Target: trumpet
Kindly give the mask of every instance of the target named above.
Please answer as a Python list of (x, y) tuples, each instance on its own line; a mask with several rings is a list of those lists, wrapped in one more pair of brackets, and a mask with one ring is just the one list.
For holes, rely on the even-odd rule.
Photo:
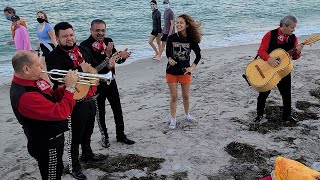
[[(79, 79), (76, 84), (80, 84), (93, 86), (97, 86), (99, 85), (99, 81), (102, 80), (107, 82), (107, 84), (110, 84), (112, 79), (112, 72), (110, 72), (106, 74), (95, 74), (79, 72), (78, 71)], [(64, 83), (64, 77), (67, 75), (68, 71), (64, 70), (53, 69), (50, 71), (42, 71), (42, 73), (47, 73), (50, 79), (55, 80), (59, 82)], [(52, 75), (58, 75), (63, 77), (52, 77)]]

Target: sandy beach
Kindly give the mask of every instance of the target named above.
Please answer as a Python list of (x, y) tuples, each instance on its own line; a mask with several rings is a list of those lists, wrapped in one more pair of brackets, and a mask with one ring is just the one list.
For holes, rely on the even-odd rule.
[[(163, 57), (160, 63), (148, 58), (117, 68), (116, 77), (121, 99), (125, 124), (125, 131), (128, 137), (137, 142), (131, 146), (116, 143), (115, 126), (110, 106), (106, 106), (107, 113), (106, 117), (111, 146), (105, 150), (99, 143), (101, 137), (97, 123), (92, 138), (92, 148), (95, 153), (109, 154), (109, 158), (104, 162), (84, 164), (84, 172), (90, 180), (101, 179), (144, 179), (233, 180), (254, 180), (267, 174), (272, 170), (274, 161), (278, 155), (297, 160), (309, 166), (314, 162), (320, 161), (319, 118), (320, 106), (319, 102), (320, 94), (320, 87), (319, 61), (320, 53), (318, 44), (314, 45), (305, 47), (301, 58), (294, 62), (295, 67), (292, 72), (292, 101), (293, 115), (300, 121), (296, 124), (284, 124), (277, 121), (280, 116), (282, 101), (279, 91), (275, 88), (267, 100), (266, 118), (259, 124), (252, 123), (255, 115), (257, 92), (249, 86), (242, 77), (246, 66), (255, 56), (258, 48), (258, 44), (202, 50), (202, 59), (193, 74), (193, 81), (191, 87), (190, 112), (197, 119), (196, 123), (185, 122), (180, 87), (177, 114), (178, 128), (170, 131), (166, 122), (169, 114), (169, 92), (165, 79), (165, 71), (167, 60)], [(27, 152), (25, 136), (12, 111), (9, 98), (9, 87), (0, 84), (0, 114), (1, 118), (0, 135), (0, 179), (6, 180), (19, 179), (23, 180), (40, 179), (40, 174), (36, 162)], [(66, 174), (62, 179), (71, 180), (70, 175)], [(65, 150), (64, 157), (66, 166), (67, 154)]]

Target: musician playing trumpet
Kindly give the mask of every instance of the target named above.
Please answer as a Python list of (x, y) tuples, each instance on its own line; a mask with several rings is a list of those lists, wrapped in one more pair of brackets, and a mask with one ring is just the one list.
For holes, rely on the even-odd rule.
[[(81, 166), (79, 162), (79, 146), (81, 143), (82, 150), (81, 161), (97, 161), (105, 159), (107, 157), (101, 154), (93, 154), (90, 144), (91, 140), (91, 136), (93, 132), (96, 110), (95, 100), (96, 96), (96, 86), (91, 86), (87, 95), (83, 100), (77, 102), (71, 114), (72, 130), (71, 153), (71, 173), (74, 178), (79, 179), (86, 179), (86, 176), (82, 173)], [(56, 24), (54, 28), (58, 44), (58, 46), (45, 57), (48, 71), (54, 69), (63, 70), (76, 69), (80, 72), (94, 72), (94, 70), (89, 63), (95, 62), (94, 58), (88, 50), (84, 47), (76, 45), (76, 40), (73, 28), (68, 22), (61, 22)], [(56, 88), (60, 83), (54, 80), (52, 80)]]
[(70, 115), (75, 104), (75, 100), (73, 98), (73, 92), (68, 89), (75, 87), (78, 77), (77, 72), (69, 70), (64, 79), (65, 85), (60, 87), (53, 91), (49, 83), (42, 78), (42, 71), (44, 67), (36, 54), (30, 51), (17, 51), (12, 58), (12, 63), (14, 71), (14, 75), (10, 90), (10, 96), (12, 108), (17, 119), (22, 126), (28, 141), (27, 147), (29, 154), (37, 160), (42, 179), (61, 179), (64, 167), (62, 159), (64, 147), (64, 132), (68, 130), (67, 117)]
[[(274, 49), (280, 48), (288, 52), (288, 51), (294, 48), (296, 49), (292, 54), (292, 59), (295, 60), (300, 58), (300, 54), (302, 49), (303, 49), (303, 45), (301, 44), (298, 45), (298, 38), (293, 33), (295, 30), (297, 23), (297, 19), (293, 16), (290, 15), (283, 18), (280, 22), (280, 27), (269, 32), (265, 34), (263, 38), (260, 46), (258, 51), (258, 55), (264, 60), (268, 62), (273, 68), (279, 65), (280, 61), (279, 57), (270, 57), (269, 55)], [(282, 117), (283, 121), (288, 121), (293, 122), (297, 121), (291, 116), (291, 75), (290, 72), (287, 76), (283, 77), (277, 85), (278, 88), (282, 97), (283, 103), (283, 113)], [(264, 92), (259, 92), (257, 104), (257, 116), (254, 122), (259, 122), (263, 117), (265, 107), (265, 103), (268, 96), (271, 90)]]

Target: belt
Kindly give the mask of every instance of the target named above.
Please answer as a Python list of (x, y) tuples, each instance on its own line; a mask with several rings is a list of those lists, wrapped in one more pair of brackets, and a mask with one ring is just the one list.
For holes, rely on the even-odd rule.
[(63, 135), (65, 133), (61, 133), (49, 139), (50, 140), (56, 139), (57, 138)]
[(79, 100), (76, 100), (76, 102), (90, 102), (94, 100), (98, 97), (99, 94), (97, 94), (93, 96), (88, 98), (84, 98)]
[(106, 83), (106, 82), (115, 80), (115, 75), (113, 74), (111, 79), (107, 80), (106, 79), (102, 79), (99, 81)]

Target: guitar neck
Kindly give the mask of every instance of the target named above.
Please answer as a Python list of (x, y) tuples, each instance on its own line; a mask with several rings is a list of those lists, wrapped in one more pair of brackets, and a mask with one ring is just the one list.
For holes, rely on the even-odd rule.
[[(298, 46), (296, 46), (287, 52), (290, 54), (288, 55), (292, 56), (295, 51), (296, 53), (296, 47)], [(301, 43), (301, 45), (305, 45), (305, 43)]]
[[(116, 52), (109, 58), (107, 58), (100, 64), (94, 68), (98, 71), (97, 72), (101, 71), (101, 70), (109, 65), (109, 62), (110, 58), (114, 57), (114, 56), (118, 56), (120, 52)], [(117, 57), (115, 60), (115, 63), (121, 58)]]
[[(302, 43), (300, 44), (303, 45), (309, 45), (313, 43), (315, 43), (315, 42), (320, 40), (320, 37), (316, 35), (313, 36), (307, 39)], [(297, 45), (296, 47), (295, 45), (295, 47), (287, 52), (291, 55), (296, 51), (296, 49)]]
[(98, 72), (102, 70), (104, 68), (108, 66), (109, 62), (109, 58), (107, 58), (107, 59), (102, 62), (102, 63), (95, 67), (95, 68)]

